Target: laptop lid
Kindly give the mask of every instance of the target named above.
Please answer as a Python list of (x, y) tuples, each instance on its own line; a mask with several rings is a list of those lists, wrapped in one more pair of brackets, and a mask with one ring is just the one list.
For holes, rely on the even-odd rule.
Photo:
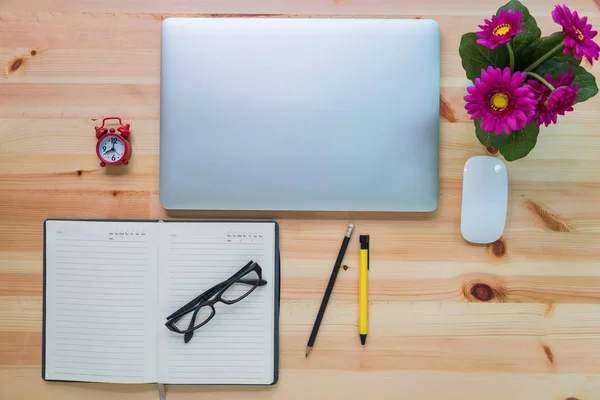
[(358, 19), (175, 18), (165, 20), (162, 25), (161, 66), (160, 201), (166, 209), (374, 211), (433, 211), (438, 204), (440, 35), (438, 23), (428, 20)]

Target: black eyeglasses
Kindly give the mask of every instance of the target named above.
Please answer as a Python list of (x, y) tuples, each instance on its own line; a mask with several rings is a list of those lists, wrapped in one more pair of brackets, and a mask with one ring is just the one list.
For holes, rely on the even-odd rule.
[[(213, 318), (216, 313), (214, 306), (216, 303), (221, 302), (227, 305), (232, 305), (242, 300), (255, 290), (259, 286), (263, 286), (268, 283), (262, 279), (262, 269), (257, 262), (250, 261), (236, 273), (225, 281), (210, 288), (167, 317), (166, 327), (173, 332), (184, 334), (184, 342), (187, 343), (191, 340), (194, 331), (207, 323)], [(187, 329), (182, 329), (176, 325), (191, 312), (192, 314)]]

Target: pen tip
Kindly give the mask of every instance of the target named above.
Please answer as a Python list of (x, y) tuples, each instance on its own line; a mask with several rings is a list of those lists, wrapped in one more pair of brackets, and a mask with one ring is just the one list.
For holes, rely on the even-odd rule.
[(310, 353), (312, 349), (312, 347), (307, 347), (305, 357), (306, 359)]
[(367, 335), (365, 334), (360, 334), (361, 345), (362, 343), (363, 347), (366, 343), (366, 339)]

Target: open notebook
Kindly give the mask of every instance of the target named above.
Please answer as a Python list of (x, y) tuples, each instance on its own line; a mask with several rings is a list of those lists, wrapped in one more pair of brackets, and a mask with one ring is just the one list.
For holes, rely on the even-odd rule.
[[(113, 221), (47, 220), (45, 224), (44, 311), (42, 377), (47, 380), (130, 383), (207, 384), (275, 384), (278, 378), (278, 341), (279, 273), (278, 229), (276, 222), (191, 221)], [(167, 316), (207, 289), (229, 278), (252, 259), (261, 266), (267, 285), (258, 287), (247, 297), (233, 305), (215, 304), (216, 314), (206, 325), (196, 330), (190, 343), (184, 343), (183, 336), (169, 331), (165, 326)]]

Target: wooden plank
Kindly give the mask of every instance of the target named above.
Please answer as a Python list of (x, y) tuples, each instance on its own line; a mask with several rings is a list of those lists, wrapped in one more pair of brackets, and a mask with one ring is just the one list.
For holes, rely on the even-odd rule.
[(0, 331), (0, 366), (4, 367), (9, 366), (18, 367), (28, 365), (41, 365), (41, 352), (42, 346), (41, 333), (37, 332), (12, 332)]
[[(600, 373), (600, 349), (594, 345), (598, 339), (548, 339), (541, 341), (537, 338), (451, 338), (421, 338), (377, 337), (369, 338), (369, 351), (365, 351), (356, 337), (319, 337), (319, 342), (310, 358), (298, 357), (306, 348), (306, 337), (285, 336), (282, 341), (281, 364), (284, 369), (298, 370), (377, 371), (409, 371), (430, 370), (432, 359), (436, 362), (435, 370), (454, 372), (477, 372), (483, 369), (490, 372), (565, 373)], [(29, 333), (1, 332), (0, 337), (0, 359), (3, 366), (10, 365), (18, 367), (29, 365), (41, 365), (41, 333)], [(326, 350), (319, 351), (320, 346)]]
[[(375, 301), (424, 302), (470, 302), (529, 303), (567, 303), (600, 304), (600, 291), (597, 287), (600, 277), (596, 276), (573, 277), (523, 276), (503, 276), (475, 272), (445, 279), (413, 280), (400, 279), (370, 280), (369, 299)], [(322, 296), (322, 288), (326, 286), (327, 276), (321, 279), (298, 277), (293, 277), (283, 280), (282, 284), (286, 290), (282, 298), (287, 300), (298, 299), (318, 301)], [(355, 301), (359, 295), (355, 277), (340, 281), (335, 290), (336, 298), (347, 301)]]
[[(370, 303), (370, 333), (371, 337), (430, 338), (465, 338), (496, 339), (504, 337), (518, 338), (559, 339), (600, 339), (600, 307), (596, 304), (556, 304), (510, 303), (409, 302), (399, 299), (382, 301), (375, 300)], [(0, 296), (0, 320), (3, 324), (5, 332), (41, 332), (42, 297), (26, 296)], [(282, 337), (298, 337), (307, 339), (319, 306), (319, 299), (304, 300), (294, 298), (281, 300), (280, 331)], [(356, 338), (357, 328), (356, 302), (343, 296), (338, 296), (336, 291), (319, 332), (319, 337), (343, 337)], [(321, 343), (319, 347), (325, 351), (328, 347)]]
[(201, 396), (208, 399), (253, 399), (268, 398), (281, 399), (320, 398), (335, 398), (343, 393), (345, 399), (385, 398), (420, 399), (432, 399), (461, 400), (466, 398), (495, 400), (516, 399), (556, 398), (562, 400), (574, 395), (581, 399), (594, 394), (600, 385), (594, 375), (552, 374), (517, 374), (513, 373), (497, 374), (480, 372), (454, 373), (431, 371), (385, 371), (363, 372), (323, 370), (316, 375), (312, 375), (303, 370), (290, 370), (282, 372), (281, 379), (291, 382), (287, 387), (283, 385), (268, 389), (241, 390), (237, 388), (219, 388), (215, 387), (197, 388), (189, 386), (179, 386), (171, 388), (170, 395), (181, 400), (190, 400)]
[[(35, 88), (26, 83), (5, 83), (0, 86), (0, 99), (5, 99), (7, 105), (0, 110), (0, 118), (48, 118), (52, 117), (86, 119), (99, 118), (98, 110), (103, 110), (103, 115), (118, 115), (125, 119), (154, 119), (159, 117), (159, 85), (153, 84), (88, 84), (84, 86), (80, 84), (36, 84)], [(453, 106), (453, 113), (452, 122), (470, 122), (470, 119), (463, 107), (464, 87), (447, 87), (442, 89), (441, 95), (444, 101)], [(596, 98), (576, 105), (577, 113), (561, 117), (568, 121), (577, 121), (581, 123), (594, 123), (596, 114), (600, 100)], [(472, 129), (470, 124), (464, 126)]]
[[(0, 28), (4, 41), (0, 43), (0, 47), (5, 49), (1, 54), (12, 54), (16, 57), (22, 57), (36, 65), (43, 65), (45, 51), (76, 49), (86, 55), (100, 59), (102, 55), (117, 54), (128, 56), (147, 57), (150, 50), (156, 58), (156, 51), (160, 46), (160, 25), (165, 18), (176, 17), (217, 18), (221, 17), (296, 18), (402, 18), (432, 19), (438, 22), (443, 33), (441, 44), (442, 56), (457, 57), (457, 47), (463, 34), (470, 31), (476, 31), (484, 18), (488, 18), (491, 14), (488, 8), (485, 12), (468, 15), (450, 15), (439, 12), (432, 13), (430, 9), (423, 13), (402, 12), (390, 14), (353, 14), (347, 15), (335, 13), (319, 15), (311, 14), (240, 14), (180, 13), (144, 13), (119, 14), (109, 13), (36, 13), (32, 14), (14, 13), (3, 13)], [(558, 26), (554, 23), (549, 11), (536, 16), (537, 23), (544, 33), (548, 35), (559, 30)], [(86, 34), (92, 30), (96, 35), (87, 38), (85, 42), (73, 40), (71, 34)], [(452, 63), (454, 73), (461, 71), (460, 64)], [(72, 60), (77, 64), (88, 65), (88, 60)], [(155, 65), (144, 65), (144, 69), (155, 68)], [(36, 58), (31, 56), (30, 50), (36, 50)], [(121, 69), (113, 69), (111, 75)], [(464, 78), (464, 73), (460, 72), (460, 76)], [(129, 67), (125, 67), (125, 71), (129, 71)], [(8, 48), (5, 43), (11, 43)]]
[(35, 367), (0, 367), (0, 380), (3, 384), (0, 388), (0, 398), (7, 399), (40, 399), (44, 398), (51, 399), (77, 399), (84, 398), (88, 400), (104, 400), (108, 397), (116, 399), (139, 400), (145, 400), (158, 397), (156, 385), (117, 385), (82, 383), (52, 382), (44, 382), (41, 378), (40, 366)]
[[(0, 154), (9, 155), (93, 155), (95, 143), (94, 127), (100, 125), (103, 114), (92, 119), (14, 118), (0, 118), (0, 139), (3, 143)], [(529, 155), (527, 159), (595, 161), (600, 145), (600, 123), (582, 123), (576, 118), (565, 118), (560, 125), (552, 125), (544, 130), (544, 136), (538, 143), (534, 152)], [(441, 117), (441, 144), (442, 158), (467, 158), (475, 151), (484, 151), (474, 135), (474, 129), (469, 121), (461, 123), (451, 123)], [(159, 121), (155, 119), (134, 119), (123, 121), (132, 125), (132, 133), (131, 140), (134, 146), (135, 154), (154, 155), (158, 154), (160, 130)], [(446, 174), (454, 171), (444, 168), (442, 172)], [(443, 176), (456, 177), (455, 173)], [(519, 181), (525, 177), (516, 176)], [(518, 163), (512, 163), (511, 168)]]
[[(73, 155), (45, 156), (42, 160), (37, 156), (2, 156), (0, 163), (0, 190), (51, 190), (55, 189), (68, 190), (84, 189), (89, 190), (134, 190), (155, 191), (159, 188), (158, 183), (159, 157), (134, 154), (129, 165), (107, 169), (100, 167), (98, 159), (94, 152), (95, 143), (89, 143), (88, 147), (89, 155)], [(553, 182), (566, 182), (565, 191), (577, 190), (577, 195), (585, 197), (598, 191), (598, 176), (596, 172), (600, 169), (600, 160), (579, 161), (567, 160), (537, 160), (531, 159), (509, 165), (509, 176), (519, 177), (510, 181), (509, 191), (513, 194), (519, 193), (519, 189), (539, 195), (540, 191), (556, 192), (559, 188), (549, 187)], [(445, 161), (444, 169), (441, 173), (441, 190), (448, 190), (440, 196), (458, 195), (462, 190), (461, 186), (462, 172), (466, 158), (450, 158)], [(475, 155), (481, 155), (480, 146), (476, 146)], [(587, 188), (583, 192), (572, 186), (579, 183), (579, 188)], [(550, 164), (558, 169), (549, 168)]]
[(42, 274), (4, 273), (0, 282), (0, 297), (5, 296), (36, 296), (38, 297), (42, 295)]
[[(444, 202), (435, 216), (423, 215), (408, 216), (403, 214), (389, 215), (373, 214), (374, 219), (365, 219), (368, 215), (354, 214), (350, 215), (362, 232), (368, 232), (372, 235), (374, 249), (372, 254), (373, 260), (389, 260), (431, 262), (441, 261), (452, 262), (468, 261), (483, 263), (513, 263), (550, 262), (554, 260), (581, 263), (589, 262), (598, 256), (598, 247), (593, 245), (597, 236), (599, 218), (592, 208), (577, 217), (565, 219), (574, 232), (553, 232), (553, 222), (557, 218), (531, 211), (524, 202), (513, 204), (514, 215), (511, 214), (503, 243), (504, 249), (488, 246), (468, 245), (461, 237), (459, 231), (460, 223), (456, 213), (460, 208), (460, 189), (456, 188), (447, 195), (451, 202)], [(4, 218), (4, 224), (0, 228), (0, 249), (13, 250), (11, 244), (22, 250), (33, 249), (41, 250), (41, 227), (45, 218), (91, 218), (96, 215), (102, 215), (108, 218), (163, 218), (169, 214), (155, 214), (150, 211), (157, 207), (157, 194), (143, 191), (123, 191), (116, 189), (111, 191), (81, 191), (42, 190), (2, 191), (3, 201), (0, 205), (0, 216)], [(308, 212), (305, 219), (288, 220), (290, 213), (270, 213), (259, 212), (244, 214), (250, 218), (284, 218), (281, 224), (288, 232), (281, 242), (285, 256), (296, 258), (306, 258), (306, 245), (312, 246), (314, 254), (326, 254), (330, 259), (334, 259), (340, 235), (349, 216), (343, 213), (338, 214), (339, 220), (330, 220), (337, 213), (316, 214), (324, 220), (316, 220)], [(198, 213), (196, 217), (239, 218), (241, 213), (213, 213)], [(44, 200), (44, 207), (38, 207), (40, 195)], [(558, 205), (561, 196), (557, 194), (554, 198)], [(587, 218), (589, 225), (578, 225)], [(569, 208), (576, 209), (576, 201)], [(350, 251), (356, 250), (353, 243)]]
[[(0, 149), (0, 155), (2, 155), (0, 171), (7, 169), (19, 161), (19, 156), (43, 156), (70, 156), (95, 156), (95, 146), (97, 142), (94, 127), (102, 124), (102, 118), (110, 115), (99, 115), (92, 119), (59, 119), (47, 118), (26, 119), (20, 118), (0, 119), (0, 140), (3, 145)], [(144, 155), (157, 155), (159, 147), (159, 137), (160, 125), (158, 120), (128, 120), (124, 119), (122, 123), (130, 123), (131, 127), (130, 141), (134, 148), (133, 156)], [(117, 127), (118, 123), (106, 126)], [(21, 168), (17, 168), (17, 172), (23, 172)], [(65, 169), (59, 169), (62, 173)]]
[(37, 84), (33, 86), (27, 83), (3, 83), (0, 87), (0, 99), (3, 99), (5, 106), (0, 109), (0, 117), (25, 117), (94, 118), (99, 118), (98, 112), (102, 109), (103, 115), (117, 115), (125, 119), (142, 118), (156, 118), (159, 113), (159, 85), (153, 84), (135, 84), (137, 83), (107, 85), (103, 84), (89, 84), (83, 85), (70, 83), (64, 84)]
[(592, 354), (599, 355), (594, 344), (597, 339), (565, 340), (513, 339), (509, 338), (495, 339), (491, 342), (489, 338), (481, 339), (468, 338), (464, 339), (432, 338), (377, 338), (369, 341), (369, 351), (365, 351), (356, 338), (336, 338), (326, 337), (319, 340), (328, 350), (319, 353), (316, 345), (308, 361), (298, 357), (306, 347), (306, 338), (284, 338), (285, 349), (282, 353), (282, 364), (291, 369), (358, 371), (364, 372), (388, 370), (431, 370), (431, 363), (435, 361), (435, 370), (457, 372), (461, 371), (476, 372), (483, 370), (500, 373), (513, 372), (542, 373), (599, 373), (600, 363)]
[[(369, 299), (373, 301), (426, 302), (456, 302), (547, 303), (555, 304), (562, 303), (600, 304), (600, 276), (565, 277), (531, 276), (502, 276), (480, 273), (469, 273), (452, 278), (420, 280), (393, 279), (370, 279)], [(0, 296), (42, 296), (42, 274), (33, 274), (5, 273), (0, 284)], [(326, 283), (326, 279), (308, 278), (301, 276), (292, 276), (281, 281), (285, 290), (281, 298), (285, 300), (311, 300), (317, 302), (322, 296), (322, 289)], [(340, 281), (335, 290), (338, 300), (356, 301), (358, 294), (355, 277)]]
[(50, 218), (93, 219), (98, 217), (113, 219), (124, 218), (143, 219), (148, 217), (148, 193), (132, 191), (126, 192), (117, 190), (89, 192), (81, 191), (60, 191), (3, 191), (0, 206), (0, 215), (3, 219), (0, 229), (0, 251), (41, 251), (43, 247), (43, 224), (45, 219)]
[[(549, 268), (547, 262), (498, 262), (494, 259), (482, 258), (482, 261), (450, 261), (438, 260), (420, 261), (384, 259), (378, 255), (376, 259), (377, 268), (370, 272), (372, 279), (413, 280), (427, 279), (452, 278), (459, 276), (465, 276), (474, 272), (485, 274), (496, 275), (501, 277), (518, 275), (529, 276), (569, 277), (598, 276), (600, 272), (595, 261), (589, 261), (573, 263), (568, 268)], [(37, 246), (30, 251), (0, 251), (0, 274), (11, 273), (38, 274), (42, 273), (42, 255)], [(302, 255), (298, 254), (293, 257), (282, 255), (282, 262), (284, 266), (301, 266), (302, 276), (318, 278), (325, 282), (330, 269), (336, 255), (331, 252), (328, 260), (327, 255), (319, 257), (306, 254)], [(344, 275), (342, 279), (353, 279), (359, 261), (350, 256), (345, 262), (348, 267), (348, 278)], [(291, 267), (285, 274), (296, 275), (295, 268)], [(482, 248), (483, 252), (489, 254), (490, 248)]]
[[(3, 12), (0, 27), (1, 36), (3, 40), (0, 44), (2, 48), (8, 47), (35, 50), (40, 54), (49, 49), (82, 49), (159, 49), (160, 37), (160, 24), (162, 20), (161, 15), (117, 14), (63, 13), (57, 12), (28, 14)], [(112, 60), (116, 66), (119, 60), (102, 59), (109, 67)], [(27, 51), (22, 54), (33, 62), (29, 57), (31, 53)], [(86, 40), (77, 40), (78, 36)]]
[[(507, 337), (523, 339), (536, 338), (542, 341), (546, 339), (595, 339), (600, 333), (600, 319), (598, 315), (599, 305), (583, 304), (479, 303), (440, 303), (391, 301), (370, 301), (369, 335), (384, 338), (474, 338), (494, 340)], [(319, 334), (330, 338), (345, 337), (357, 341), (357, 301), (341, 300), (336, 296), (324, 318)], [(283, 300), (281, 312), (281, 332), (284, 337), (298, 337), (307, 339), (319, 307), (319, 301)], [(326, 352), (329, 348), (327, 344), (319, 342), (319, 348)], [(349, 348), (353, 348), (354, 343), (350, 342)]]
[[(21, 190), (32, 190), (39, 189), (47, 191), (60, 190), (101, 190), (108, 191), (112, 190), (125, 191), (158, 190), (158, 157), (133, 154), (129, 165), (104, 168), (100, 166), (100, 162), (95, 153), (95, 140), (85, 146), (88, 150), (89, 155), (49, 155), (42, 158), (38, 156), (25, 156), (11, 155), (3, 156), (0, 162), (0, 189)], [(18, 170), (19, 174), (10, 171)]]
[(17, 272), (22, 273), (38, 273), (42, 271), (42, 254), (37, 251), (26, 252), (24, 251), (18, 251), (2, 250), (0, 253), (0, 274)]
[(41, 295), (31, 296), (33, 295), (19, 296), (5, 296), (0, 291), (0, 322), (3, 326), (2, 332), (18, 333), (22, 335), (33, 332), (40, 333), (42, 329), (42, 299)]
[[(80, 141), (90, 142), (79, 148), (78, 152), (84, 152), (87, 148), (87, 155), (48, 155), (41, 158), (37, 155), (3, 155), (0, 161), (0, 190), (52, 190), (56, 189), (67, 190), (83, 189), (88, 190), (134, 190), (155, 191), (159, 188), (158, 184), (159, 156), (155, 155), (133, 154), (129, 165), (110, 168), (101, 168), (95, 152), (95, 140), (88, 137)], [(578, 197), (593, 196), (599, 189), (597, 171), (600, 167), (600, 161), (564, 159), (536, 160), (532, 153), (532, 158), (508, 165), (509, 173), (509, 191), (511, 196), (521, 195), (521, 200), (542, 201), (539, 193), (570, 193)], [(462, 150), (455, 157), (442, 155), (443, 168), (440, 172), (441, 207), (445, 207), (445, 197), (452, 201), (461, 193), (463, 168), (467, 158), (461, 155)], [(473, 142), (471, 153), (479, 155), (484, 154), (482, 147)], [(548, 184), (556, 182), (565, 182), (564, 186), (554, 187)], [(586, 146), (582, 140), (581, 147)]]
[[(365, 372), (322, 370), (313, 375), (304, 370), (283, 370), (280, 377), (281, 384), (270, 387), (173, 385), (167, 387), (169, 399), (185, 400), (204, 399), (213, 400), (229, 399), (236, 400), (273, 399), (330, 398), (337, 398), (342, 392), (345, 399), (363, 399), (375, 396), (386, 398), (413, 398), (434, 399), (443, 394), (444, 400), (462, 400), (466, 398), (495, 400), (516, 399), (580, 399), (593, 398), (600, 389), (600, 377), (590, 374), (541, 374), (431, 371), (381, 371)], [(156, 398), (158, 394), (155, 385), (118, 385), (75, 383), (46, 383), (41, 380), (39, 368), (33, 367), (0, 369), (0, 379), (7, 384), (0, 388), (0, 394), (9, 399), (54, 398), (84, 398), (94, 400), (102, 400), (107, 397), (132, 400)]]
[[(33, 10), (46, 11), (89, 12), (124, 13), (145, 13), (152, 12), (159, 13), (190, 12), (238, 14), (238, 13), (259, 15), (264, 14), (375, 14), (379, 15), (402, 14), (422, 14), (430, 12), (432, 8), (431, 2), (421, 2), (417, 0), (404, 1), (400, 0), (340, 0), (336, 1), (320, 0), (286, 0), (282, 1), (268, 0), (250, 4), (242, 0), (224, 0), (217, 2), (206, 0), (191, 2), (182, 0), (174, 2), (165, 3), (158, 0), (143, 1), (135, 0), (119, 1), (113, 0), (99, 3), (94, 1), (60, 0), (50, 5), (40, 0), (29, 0), (22, 2), (15, 0), (7, 0), (4, 9), (8, 11), (20, 10), (24, 11)], [(471, 4), (467, 9), (456, 5), (460, 3), (435, 3), (435, 10), (445, 15), (491, 15), (500, 6), (507, 2), (503, 0), (478, 4)], [(527, 2), (528, 8), (536, 15), (547, 15), (552, 9), (554, 4), (543, 0), (532, 0)], [(598, 9), (593, 3), (582, 0), (575, 0), (569, 3), (574, 8), (586, 15), (598, 15)]]
[[(84, 47), (75, 49), (48, 48), (43, 50), (36, 45), (36, 49), (24, 48), (0, 48), (0, 65), (9, 65), (5, 78), (12, 83), (31, 83), (35, 84), (52, 83), (104, 84), (108, 83), (117, 84), (127, 84), (133, 82), (152, 84), (159, 84), (160, 54), (158, 47), (154, 49), (89, 49)], [(22, 61), (18, 69), (14, 69), (16, 59)]]

